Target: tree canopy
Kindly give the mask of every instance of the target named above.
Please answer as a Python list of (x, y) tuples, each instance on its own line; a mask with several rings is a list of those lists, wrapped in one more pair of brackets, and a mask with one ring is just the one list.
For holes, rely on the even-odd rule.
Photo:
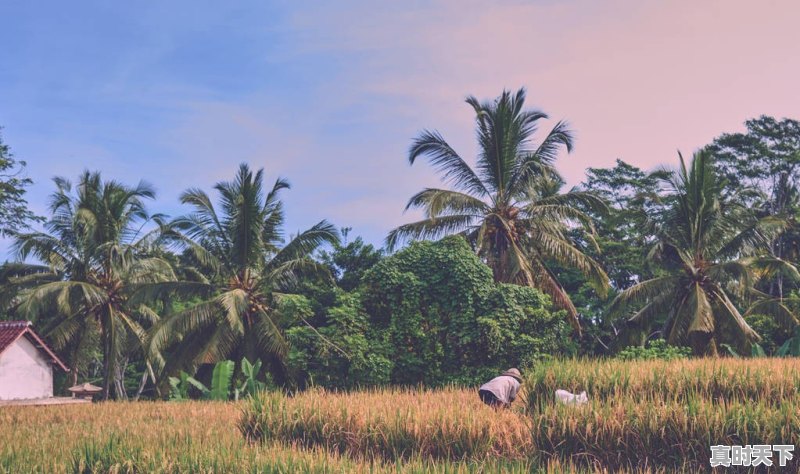
[(515, 93), (505, 91), (494, 101), (481, 102), (473, 96), (466, 100), (474, 112), (479, 150), (475, 170), (435, 131), (424, 131), (413, 142), (409, 152), (409, 161), (412, 165), (419, 157), (426, 157), (453, 189), (428, 188), (414, 195), (405, 209), (420, 208), (426, 213), (423, 220), (401, 226), (390, 232), (386, 243), (392, 248), (404, 239), (426, 239), (458, 234), (465, 236), (492, 270), (495, 281), (519, 283), (536, 287), (548, 294), (559, 307), (564, 308), (575, 329), (579, 330), (577, 310), (550, 267), (550, 261), (581, 271), (602, 296), (608, 290), (608, 278), (604, 270), (571, 239), (568, 230), (572, 228), (583, 229), (587, 242), (594, 243), (592, 219), (583, 209), (602, 212), (606, 204), (592, 193), (578, 190), (560, 193), (563, 180), (553, 166), (560, 149), (571, 150), (574, 141), (567, 122), (559, 121), (537, 145), (533, 139), (541, 120), (548, 117), (542, 111), (525, 109), (526, 90), (521, 89)]

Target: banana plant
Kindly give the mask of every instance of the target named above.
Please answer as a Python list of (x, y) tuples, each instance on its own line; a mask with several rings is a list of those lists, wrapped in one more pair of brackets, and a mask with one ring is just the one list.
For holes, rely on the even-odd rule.
[(228, 400), (230, 396), (230, 390), (232, 378), (234, 370), (234, 362), (229, 360), (221, 361), (216, 364), (212, 374), (212, 383), (211, 390), (206, 393), (206, 398), (213, 400)]
[(243, 380), (240, 386), (235, 389), (235, 399), (239, 399), (241, 397), (252, 396), (261, 391), (266, 390), (267, 386), (264, 382), (257, 380), (262, 364), (261, 360), (256, 360), (255, 363), (251, 363), (247, 358), (243, 358), (241, 366)]
[(169, 382), (171, 387), (170, 394), (170, 400), (177, 401), (190, 399), (188, 392), (191, 385), (203, 393), (208, 391), (204, 384), (194, 378), (184, 371), (180, 371), (179, 377), (169, 377)]
[(211, 388), (206, 387), (203, 383), (197, 380), (185, 372), (181, 371), (178, 377), (169, 377), (171, 388), (170, 400), (185, 400), (189, 398), (188, 393), (189, 387), (192, 386), (199, 390), (202, 394), (202, 398), (208, 400), (227, 401), (230, 396), (230, 390), (234, 367), (234, 361), (225, 360), (217, 363), (214, 368), (212, 375)]
[(793, 337), (789, 339), (777, 350), (776, 355), (783, 357), (800, 357), (800, 325), (797, 325), (794, 330)]

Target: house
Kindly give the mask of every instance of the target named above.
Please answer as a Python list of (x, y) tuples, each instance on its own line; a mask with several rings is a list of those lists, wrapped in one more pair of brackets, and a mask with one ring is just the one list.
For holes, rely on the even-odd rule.
[(34, 399), (49, 398), (53, 397), (53, 366), (68, 373), (68, 368), (33, 330), (30, 321), (16, 321), (4, 322), (0, 321), (0, 400)]

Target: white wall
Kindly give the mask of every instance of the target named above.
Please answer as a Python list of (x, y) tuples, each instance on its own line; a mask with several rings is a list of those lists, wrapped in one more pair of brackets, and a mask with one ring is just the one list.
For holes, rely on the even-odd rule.
[(16, 341), (0, 355), (0, 400), (44, 398), (53, 397), (53, 381), (51, 364), (31, 342), (23, 336)]

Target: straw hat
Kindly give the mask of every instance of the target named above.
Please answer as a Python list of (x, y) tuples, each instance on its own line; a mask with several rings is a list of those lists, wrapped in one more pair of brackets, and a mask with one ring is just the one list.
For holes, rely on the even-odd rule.
[(503, 376), (510, 376), (516, 379), (521, 382), (522, 382), (522, 377), (520, 371), (516, 368), (511, 368), (500, 374)]

